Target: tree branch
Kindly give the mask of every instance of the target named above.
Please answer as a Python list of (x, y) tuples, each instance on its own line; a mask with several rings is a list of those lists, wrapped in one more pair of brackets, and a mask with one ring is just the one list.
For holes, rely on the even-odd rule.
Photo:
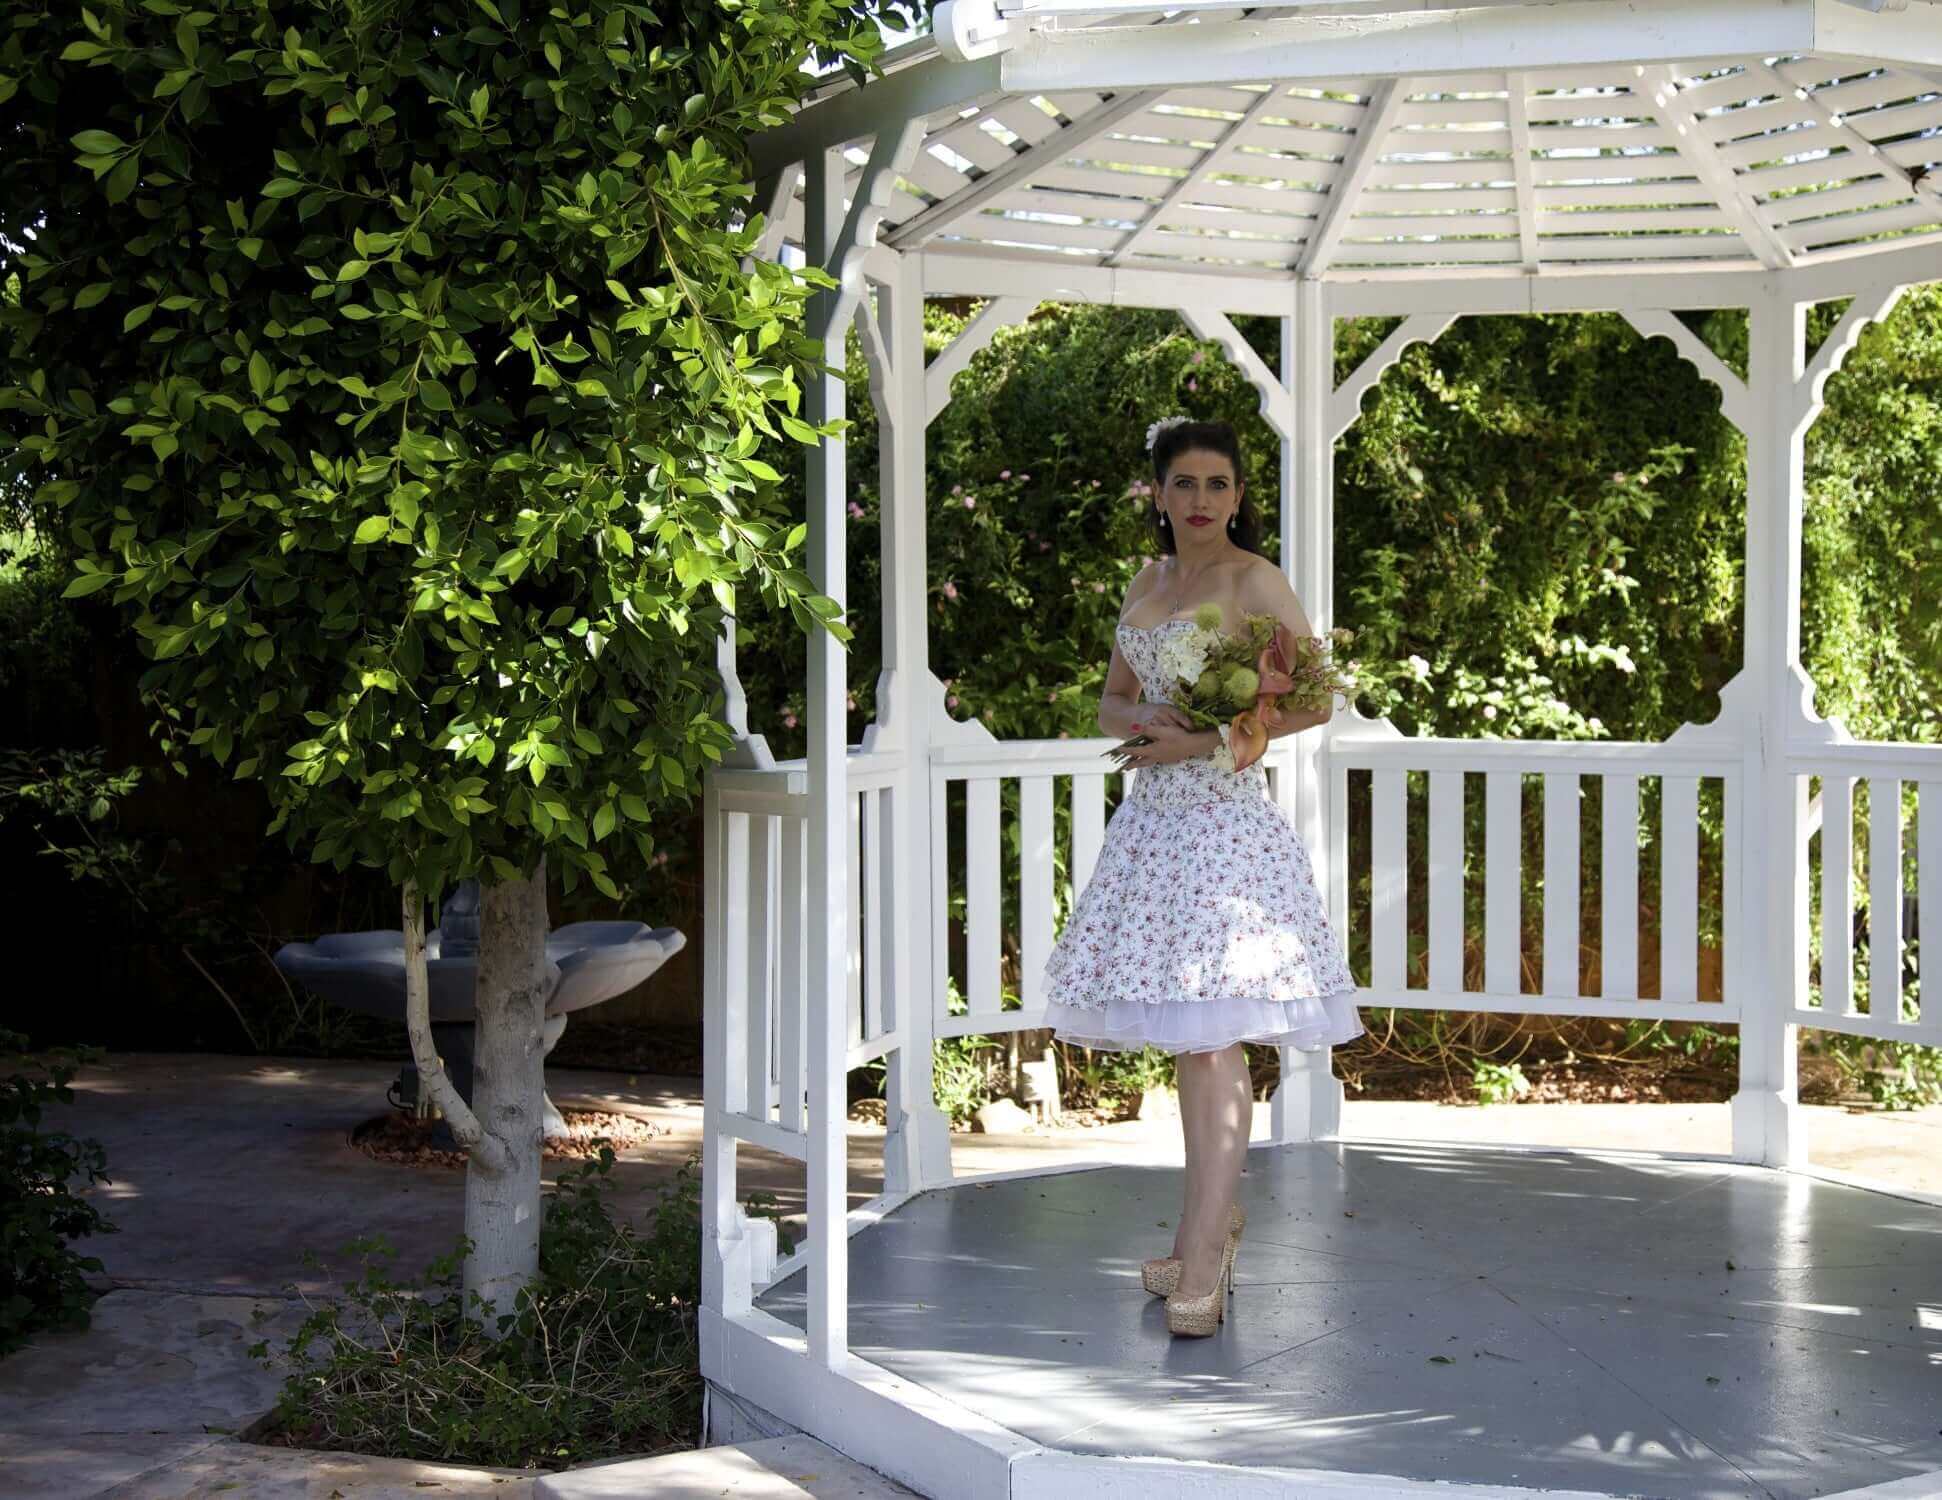
[(503, 1172), (509, 1164), (508, 1154), (497, 1138), (488, 1135), (447, 1076), (435, 1052), (430, 1026), (429, 991), (423, 900), (415, 877), (406, 877), (402, 894), (406, 989), (405, 1019), (419, 1086), (439, 1108), (457, 1140), (487, 1172)]

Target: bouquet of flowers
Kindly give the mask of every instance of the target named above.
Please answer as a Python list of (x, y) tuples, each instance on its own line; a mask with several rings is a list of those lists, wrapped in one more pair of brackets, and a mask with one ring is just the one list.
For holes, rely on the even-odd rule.
[[(1338, 664), (1332, 654), (1352, 644), (1354, 632), (1339, 627), (1322, 636), (1299, 637), (1269, 614), (1246, 614), (1240, 635), (1225, 632), (1222, 608), (1210, 602), (1194, 612), (1192, 629), (1168, 635), (1159, 646), (1159, 665), (1173, 684), (1169, 696), (1196, 726), (1222, 730), (1223, 746), (1215, 759), (1239, 772), (1248, 769), (1266, 752), (1271, 730), (1280, 727), (1286, 714), (1325, 707), (1335, 693), (1346, 693), (1354, 687), (1354, 661)], [(1148, 735), (1136, 735), (1107, 751), (1124, 767), (1125, 750), (1152, 742)]]

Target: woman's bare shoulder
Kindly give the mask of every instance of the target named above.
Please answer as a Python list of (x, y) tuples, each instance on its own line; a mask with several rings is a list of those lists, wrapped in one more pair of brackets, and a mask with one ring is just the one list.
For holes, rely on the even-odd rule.
[(1159, 577), (1163, 566), (1163, 560), (1155, 560), (1145, 563), (1129, 584), (1123, 598), (1120, 612), (1122, 617), (1151, 591)]

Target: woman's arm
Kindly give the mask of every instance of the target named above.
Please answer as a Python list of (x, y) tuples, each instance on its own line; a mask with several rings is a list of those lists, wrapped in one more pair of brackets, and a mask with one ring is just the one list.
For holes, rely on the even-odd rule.
[[(1248, 576), (1248, 613), (1270, 613), (1298, 638), (1315, 636), (1315, 632), (1297, 596), (1282, 571), (1264, 559)], [(1333, 696), (1319, 709), (1284, 712), (1280, 726), (1269, 729), (1270, 738), (1278, 738), (1326, 723), (1333, 717)]]
[[(1122, 739), (1139, 735), (1151, 736), (1153, 744), (1129, 748), (1124, 758), (1135, 767), (1176, 761), (1211, 752), (1220, 743), (1216, 731), (1196, 729), (1184, 713), (1171, 705), (1140, 702), (1141, 682), (1115, 642), (1096, 720), (1102, 732)], [(1130, 585), (1120, 615), (1121, 620), (1149, 589), (1156, 565), (1148, 565)]]

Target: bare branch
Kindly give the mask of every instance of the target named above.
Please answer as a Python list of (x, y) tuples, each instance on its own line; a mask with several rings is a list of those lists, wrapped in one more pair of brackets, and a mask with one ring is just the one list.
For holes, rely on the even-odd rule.
[(437, 1105), (460, 1144), (488, 1171), (501, 1172), (508, 1166), (505, 1149), (497, 1139), (488, 1135), (449, 1079), (437, 1057), (430, 1028), (424, 905), (415, 876), (406, 878), (402, 895), (406, 991), (405, 1015), (409, 1040), (418, 1078), (418, 1087)]

